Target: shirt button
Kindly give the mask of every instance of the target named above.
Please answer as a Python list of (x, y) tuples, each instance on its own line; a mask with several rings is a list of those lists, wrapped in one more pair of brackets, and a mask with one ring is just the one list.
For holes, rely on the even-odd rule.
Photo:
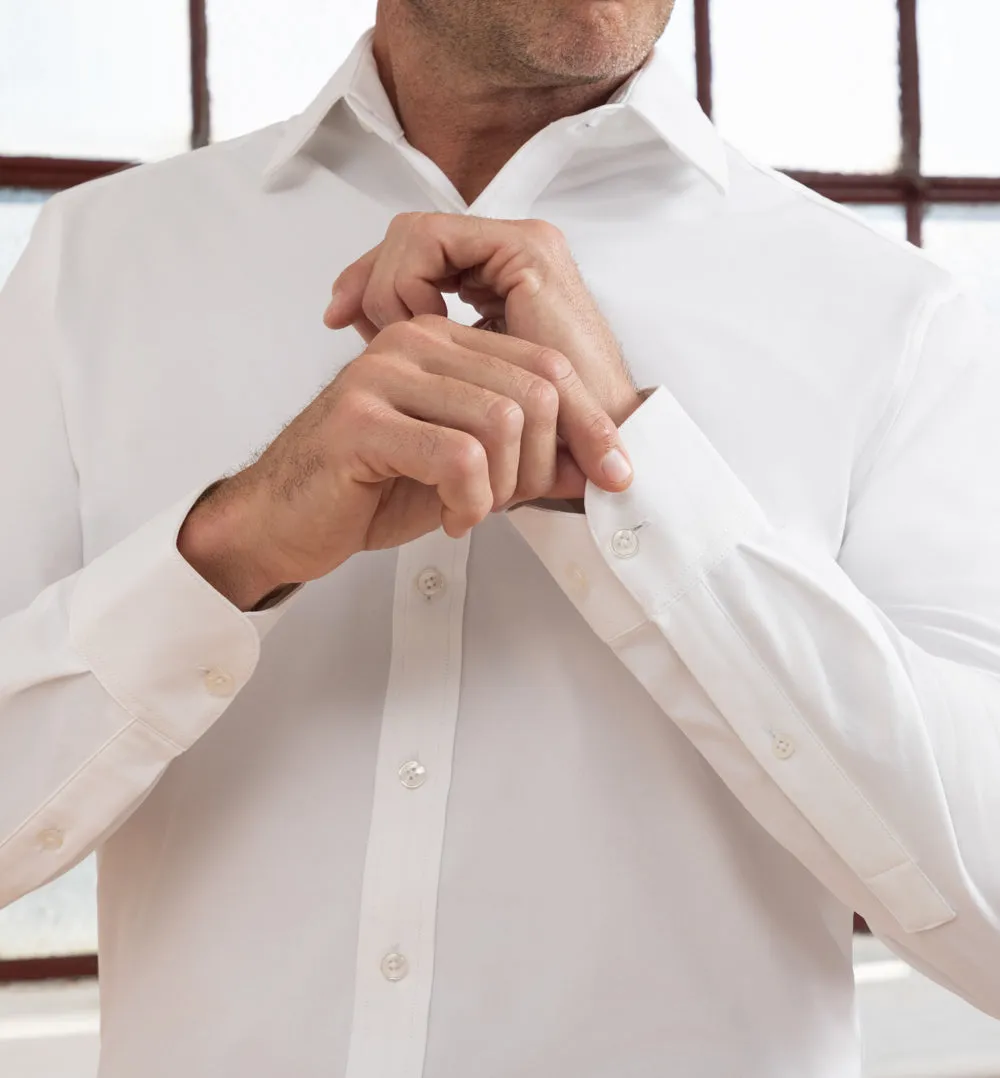
[(54, 828), (48, 828), (39, 832), (36, 839), (39, 846), (42, 850), (51, 851), (56, 851), (62, 848), (64, 841), (64, 836), (61, 830)]
[(389, 982), (398, 982), (405, 978), (409, 971), (409, 963), (405, 956), (396, 952), (391, 952), (383, 956), (380, 967), (383, 975)]
[(611, 541), (611, 549), (615, 556), (622, 559), (631, 558), (637, 554), (639, 547), (639, 540), (635, 531), (630, 529), (616, 531)]
[(772, 739), (772, 749), (774, 756), (781, 760), (785, 760), (791, 757), (795, 752), (795, 747), (790, 739), (779, 735), (774, 735)]
[(233, 676), (225, 671), (213, 668), (203, 672), (203, 682), (206, 689), (211, 695), (219, 697), (231, 697), (235, 691), (235, 684)]
[(435, 567), (427, 567), (417, 575), (416, 584), (417, 589), (426, 599), (431, 599), (443, 592), (446, 586), (446, 580), (444, 574)]
[(399, 769), (398, 773), (401, 784), (408, 789), (415, 789), (420, 787), (424, 784), (426, 777), (426, 768), (418, 761), (412, 760), (403, 764)]
[(589, 592), (589, 581), (585, 572), (580, 566), (574, 563), (569, 565), (566, 570), (566, 574), (569, 590), (575, 597), (581, 600), (585, 599)]

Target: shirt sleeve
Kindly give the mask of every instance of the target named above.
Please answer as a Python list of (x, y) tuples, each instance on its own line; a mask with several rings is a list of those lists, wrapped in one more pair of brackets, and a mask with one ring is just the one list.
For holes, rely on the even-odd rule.
[(565, 557), (549, 539), (553, 515), (525, 516), (516, 524), (581, 612), (764, 828), (909, 961), (985, 1010), (1000, 1017), (1000, 858), (995, 856), (1000, 804), (1000, 493), (995, 467), (1000, 457), (1000, 333), (976, 301), (960, 293), (931, 300), (920, 319), (873, 462), (853, 482), (842, 545), (836, 558), (807, 537), (774, 525), (739, 477), (665, 388), (661, 388), (622, 425), (622, 437), (635, 465), (635, 481), (624, 495), (587, 488), (588, 549), (572, 552), (592, 584), (585, 598), (558, 570)]
[(27, 249), (0, 294), (0, 629), (0, 907), (72, 867), (121, 823), (149, 792), (170, 762), (211, 726), (249, 679), (258, 659), (261, 639), (279, 613), (243, 614), (200, 577), (176, 551), (181, 523), (201, 491), (194, 491), (87, 565), (82, 564), (77, 475), (62, 408), (58, 370), (69, 348), (59, 335), (58, 304), (62, 195), (44, 207)]

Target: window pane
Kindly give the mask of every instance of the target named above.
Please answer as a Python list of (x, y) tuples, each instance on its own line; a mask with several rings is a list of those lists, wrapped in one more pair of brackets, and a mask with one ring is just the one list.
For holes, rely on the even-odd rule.
[(939, 205), (931, 208), (926, 217), (924, 228), (924, 247), (932, 257), (962, 277), (975, 282), (981, 289), (984, 298), (1000, 316), (1000, 206), (984, 205)]
[(137, 159), (158, 158), (182, 151), (189, 145), (191, 118), (187, 4), (171, 0), (48, 0), (42, 2), (0, 0), (0, 154)]
[(74, 869), (41, 889), (0, 910), (0, 959), (59, 956), (95, 953), (97, 949), (96, 872), (94, 858), (90, 857)]
[(215, 139), (229, 138), (282, 119), (302, 110), (331, 76), (350, 51), (360, 34), (374, 22), (376, 0), (296, 0), (293, 17), (283, 3), (247, 4), (245, 0), (207, 0), (209, 34), (209, 77), (212, 105), (212, 134)]
[(697, 91), (695, 56), (694, 13), (694, 0), (677, 0), (674, 9), (662, 39), (662, 46), (669, 57), (675, 71), (694, 95)]
[(855, 204), (848, 207), (861, 216), (879, 231), (895, 239), (907, 241), (907, 227), (905, 207), (901, 205), (881, 204)]
[(41, 193), (8, 189), (0, 189), (0, 288), (22, 252), (28, 241), (31, 230), (45, 200), (45, 196)]
[(836, 3), (807, 3), (797, 0), (711, 0), (715, 115), (722, 133), (757, 159), (775, 166), (834, 171), (884, 171), (896, 168), (900, 150), (898, 95), (898, 14), (895, 0), (840, 0)]
[(1000, 142), (993, 133), (995, 108), (1000, 96), (1000, 68), (996, 61), (996, 49), (1000, 34), (1000, 5), (994, 0), (920, 0), (918, 7), (923, 123), (923, 171), (930, 174), (1000, 175)]

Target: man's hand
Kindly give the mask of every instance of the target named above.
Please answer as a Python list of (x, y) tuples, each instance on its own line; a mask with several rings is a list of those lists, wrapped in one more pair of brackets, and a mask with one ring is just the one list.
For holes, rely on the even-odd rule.
[(218, 590), (246, 610), (280, 585), (321, 578), (357, 552), (397, 546), (442, 526), (451, 537), (461, 537), (493, 511), (524, 499), (581, 497), (588, 478), (609, 492), (625, 489), (632, 475), (614, 424), (564, 356), (555, 350), (483, 330), (458, 325), (439, 315), (422, 315), (378, 332), (361, 357), (349, 364), (275, 440), (255, 463), (221, 484), (190, 512), (177, 542), (181, 554)]
[(407, 213), (393, 219), (384, 241), (346, 269), (337, 280), (323, 321), (332, 329), (353, 325), (367, 342), (384, 327), (423, 314), (447, 315), (443, 293), (456, 292), (484, 316), (502, 324), (510, 336), (554, 349), (565, 355), (599, 404), (619, 426), (641, 402), (610, 328), (584, 284), (561, 231), (542, 220), (502, 221), (458, 215)]

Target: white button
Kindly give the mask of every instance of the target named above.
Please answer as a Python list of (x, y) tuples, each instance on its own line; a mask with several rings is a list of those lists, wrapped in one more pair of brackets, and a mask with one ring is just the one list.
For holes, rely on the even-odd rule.
[(774, 754), (778, 759), (785, 760), (791, 757), (795, 752), (795, 747), (789, 738), (778, 735), (773, 735), (772, 742), (772, 750)]
[(624, 559), (633, 557), (639, 550), (639, 540), (635, 531), (630, 529), (618, 530), (611, 539), (611, 548), (616, 557)]
[(582, 600), (589, 594), (589, 580), (584, 570), (578, 564), (572, 563), (566, 567), (566, 575), (569, 591), (577, 598)]
[(435, 597), (445, 590), (446, 582), (444, 574), (435, 567), (427, 567), (419, 573), (416, 580), (417, 589), (424, 597), (429, 599)]
[(203, 672), (203, 682), (206, 689), (212, 696), (225, 697), (232, 696), (235, 690), (235, 683), (232, 675), (225, 671), (213, 668)]
[(390, 952), (384, 956), (381, 962), (381, 971), (386, 979), (392, 982), (396, 982), (405, 978), (409, 971), (409, 963), (404, 955), (394, 952)]
[(412, 760), (403, 764), (399, 769), (398, 773), (401, 784), (408, 789), (414, 789), (418, 788), (424, 784), (426, 777), (426, 768), (418, 761)]
[(56, 851), (62, 848), (64, 840), (63, 832), (55, 828), (48, 828), (39, 832), (36, 839), (40, 848), (47, 851)]

